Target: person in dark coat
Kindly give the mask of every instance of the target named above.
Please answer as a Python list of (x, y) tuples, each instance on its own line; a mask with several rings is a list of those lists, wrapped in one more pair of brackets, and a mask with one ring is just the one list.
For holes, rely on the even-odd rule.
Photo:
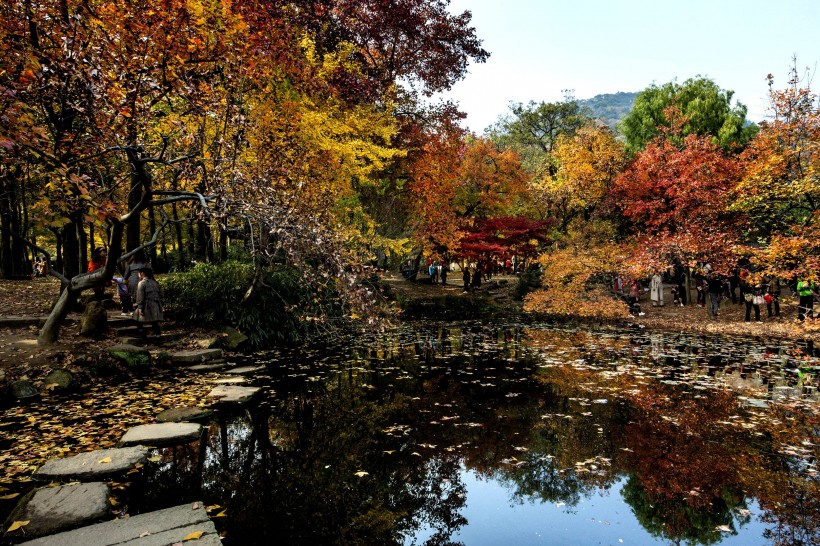
[(126, 268), (123, 274), (123, 278), (129, 293), (133, 297), (135, 297), (140, 279), (139, 276), (139, 271), (143, 269), (152, 267), (144, 252), (141, 250), (128, 258)]
[(152, 326), (152, 330), (155, 336), (160, 336), (160, 330), (159, 322), (164, 320), (161, 290), (157, 282), (154, 278), (153, 272), (151, 268), (145, 268), (138, 271), (140, 280), (137, 289), (136, 296), (136, 300), (138, 328), (138, 334), (144, 335), (144, 325), (149, 322)]
[(719, 307), (723, 289), (723, 282), (718, 276), (712, 273), (707, 280), (707, 284), (710, 301), (710, 309), (712, 316), (716, 319), (719, 314)]
[(464, 265), (463, 268), (463, 272), (462, 276), (463, 280), (463, 289), (464, 293), (469, 292), (471, 277), (468, 266)]

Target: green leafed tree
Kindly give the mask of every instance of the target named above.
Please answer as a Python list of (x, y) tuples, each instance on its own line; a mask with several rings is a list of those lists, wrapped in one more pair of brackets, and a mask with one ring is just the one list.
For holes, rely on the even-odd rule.
[(715, 82), (705, 77), (690, 78), (680, 85), (675, 81), (659, 86), (653, 84), (638, 94), (633, 109), (621, 122), (620, 130), (626, 140), (628, 150), (632, 152), (642, 150), (649, 142), (674, 123), (669, 114), (670, 107), (674, 107), (684, 119), (681, 134), (709, 135), (719, 145), (726, 150), (745, 146), (757, 132), (757, 126), (746, 122), (747, 107), (741, 103), (732, 104), (734, 91), (720, 89)]
[(548, 173), (553, 176), (558, 169), (553, 159), (553, 152), (560, 136), (570, 137), (579, 129), (590, 121), (590, 114), (568, 93), (563, 101), (551, 103), (530, 101), (528, 104), (516, 103), (510, 105), (510, 114), (502, 118), (488, 131), (490, 139), (501, 147), (514, 149), (522, 157), (522, 165), (529, 174), (540, 176)]

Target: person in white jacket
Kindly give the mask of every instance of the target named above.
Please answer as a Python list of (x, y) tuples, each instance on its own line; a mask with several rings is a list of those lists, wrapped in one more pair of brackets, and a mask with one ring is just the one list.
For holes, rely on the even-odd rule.
[(653, 306), (663, 306), (664, 304), (663, 283), (662, 278), (660, 273), (656, 271), (651, 278), (650, 285), (650, 296)]

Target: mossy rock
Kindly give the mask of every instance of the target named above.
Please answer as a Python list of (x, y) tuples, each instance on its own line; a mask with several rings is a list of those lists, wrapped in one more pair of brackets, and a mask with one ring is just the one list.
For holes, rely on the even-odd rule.
[(152, 358), (150, 352), (145, 348), (132, 345), (120, 344), (111, 347), (107, 349), (108, 354), (129, 370), (136, 371), (144, 371), (152, 365)]

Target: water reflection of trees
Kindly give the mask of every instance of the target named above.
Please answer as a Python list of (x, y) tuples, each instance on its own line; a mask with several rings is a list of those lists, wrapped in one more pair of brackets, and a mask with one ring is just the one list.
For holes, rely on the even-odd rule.
[[(813, 403), (792, 398), (767, 408), (744, 408), (735, 393), (752, 390), (761, 395), (760, 384), (776, 384), (783, 380), (784, 364), (792, 365), (808, 356), (801, 348), (769, 347), (761, 351), (743, 345), (733, 354), (731, 346), (721, 346), (722, 357), (714, 360), (698, 338), (689, 345), (664, 341), (655, 344), (654, 367), (646, 367), (646, 355), (635, 356), (623, 351), (623, 339), (616, 337), (609, 342), (605, 336), (552, 335), (544, 333), (541, 342), (560, 352), (584, 358), (584, 365), (550, 367), (541, 378), (553, 388), (578, 389), (587, 396), (617, 397), (628, 405), (629, 420), (613, 422), (611, 432), (620, 447), (613, 460), (612, 472), (630, 476), (622, 492), (640, 522), (652, 534), (678, 542), (709, 544), (720, 541), (722, 532), (734, 532), (749, 520), (750, 512), (745, 505), (745, 497), (754, 497), (763, 511), (761, 519), (770, 525), (765, 535), (776, 544), (820, 544), (820, 498), (814, 465), (818, 452), (813, 440), (820, 425)], [(584, 356), (588, 342), (598, 345), (598, 352)], [(609, 361), (599, 358), (601, 347), (608, 344)], [(638, 340), (633, 346), (653, 346)], [(740, 381), (749, 373), (751, 381)]]
[[(454, 534), (464, 525), (465, 487), (461, 477), (464, 470), (505, 483), (514, 501), (575, 504), (627, 477), (621, 493), (647, 532), (670, 541), (709, 544), (720, 541), (722, 531), (735, 532), (750, 519), (745, 498), (755, 497), (762, 509), (774, 544), (811, 544), (820, 542), (817, 483), (811, 472), (815, 447), (797, 456), (780, 454), (783, 446), (818, 429), (814, 418), (793, 408), (772, 420), (755, 419), (728, 389), (692, 389), (708, 375), (714, 383), (714, 361), (706, 348), (659, 340), (653, 357), (649, 337), (564, 331), (534, 333), (464, 324), (413, 329), (368, 342), (351, 343), (344, 359), (330, 359), (317, 351), (308, 362), (280, 356), (280, 388), (286, 387), (287, 396), (273, 395), (251, 412), (221, 416), (209, 429), (207, 449), (201, 456), (203, 475), (200, 496), (227, 509), (227, 518), (216, 518), (232, 544), (268, 544), (274, 536), (293, 544), (401, 544), (424, 529), (425, 545), (450, 545)], [(748, 362), (748, 354), (738, 359), (724, 350), (718, 365)]]

